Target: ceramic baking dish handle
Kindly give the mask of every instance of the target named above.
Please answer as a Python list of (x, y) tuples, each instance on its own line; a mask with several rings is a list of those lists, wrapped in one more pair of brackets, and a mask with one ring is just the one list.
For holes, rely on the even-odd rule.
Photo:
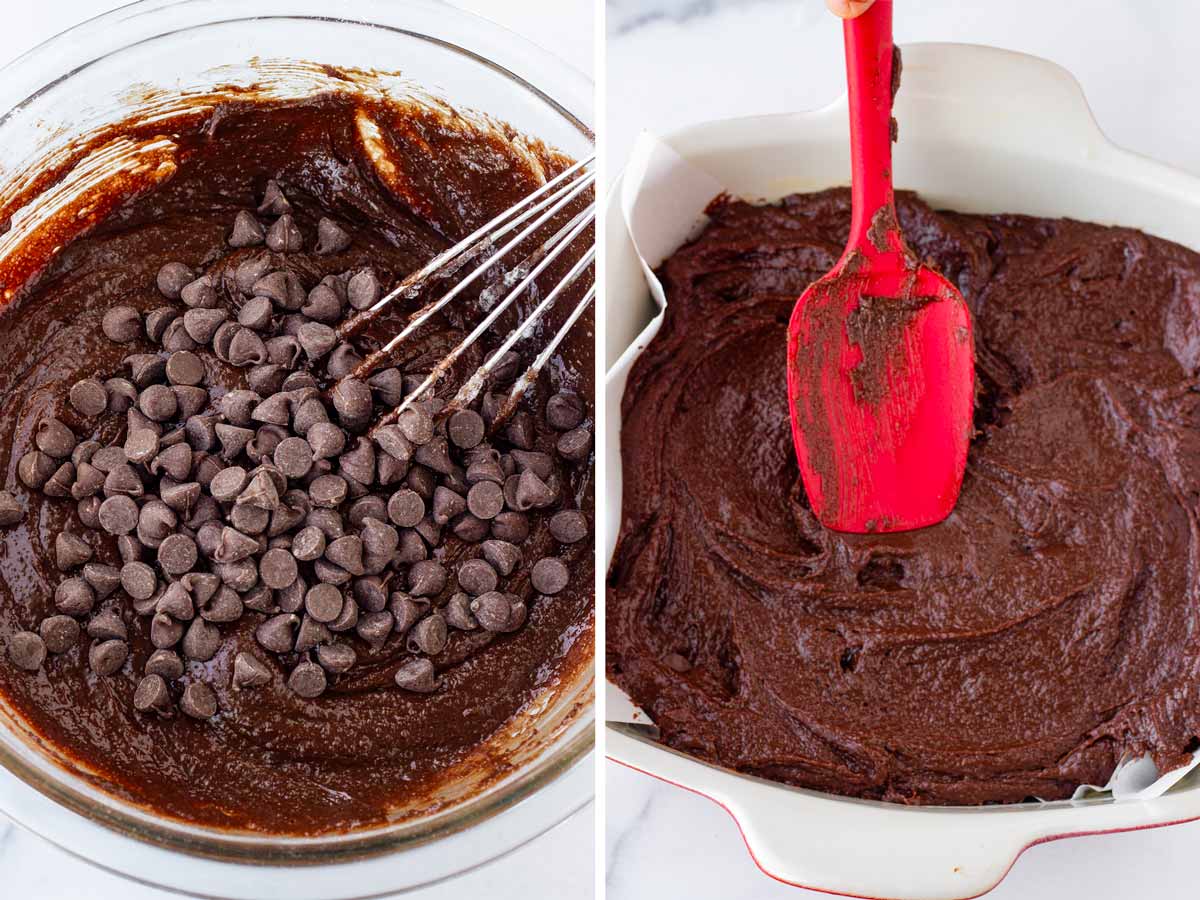
[(1001, 881), (1024, 850), (1043, 841), (1069, 836), (1134, 829), (1193, 819), (1196, 805), (1184, 794), (1149, 803), (1100, 801), (994, 806), (965, 812), (962, 808), (914, 807), (849, 799), (789, 788), (712, 766), (654, 743), (644, 725), (610, 724), (607, 734), (610, 759), (715, 801), (732, 816), (757, 866), (770, 877), (792, 885), (852, 896), (896, 900), (960, 900), (984, 893)]
[(896, 100), (896, 115), (901, 124), (900, 141), (961, 141), (965, 134), (994, 148), (1011, 148), (1025, 155), (1040, 145), (1058, 151), (1066, 145), (1085, 158), (1106, 153), (1113, 148), (1098, 127), (1079, 83), (1072, 74), (1055, 63), (1025, 54), (961, 44), (919, 44), (904, 45), (901, 89)]

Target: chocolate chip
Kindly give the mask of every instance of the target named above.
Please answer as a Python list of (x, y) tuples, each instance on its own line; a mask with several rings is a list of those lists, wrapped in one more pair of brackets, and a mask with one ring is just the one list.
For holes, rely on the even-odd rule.
[(251, 420), (258, 422), (286, 426), (290, 420), (290, 404), (288, 396), (282, 393), (276, 393), (257, 404), (251, 411)]
[(284, 213), (268, 229), (266, 235), (266, 243), (269, 249), (275, 252), (295, 252), (303, 249), (303, 236), (293, 219), (291, 215)]
[(577, 510), (561, 510), (553, 515), (549, 522), (549, 530), (553, 538), (560, 543), (567, 544), (575, 543), (585, 538), (588, 533), (588, 525), (586, 517), (583, 513)]
[(186, 658), (200, 662), (206, 662), (212, 659), (220, 648), (221, 638), (217, 627), (202, 618), (194, 618), (189, 626), (182, 640), (182, 649)]
[(342, 252), (351, 245), (351, 236), (333, 220), (327, 217), (322, 217), (318, 223), (318, 238), (315, 252), (319, 255), (328, 255)]
[(122, 667), (128, 655), (128, 645), (124, 640), (113, 639), (94, 644), (89, 651), (89, 665), (94, 672), (101, 676), (110, 676), (116, 674)]
[(512, 617), (512, 603), (509, 596), (493, 590), (476, 598), (470, 603), (470, 609), (480, 626), (489, 632), (500, 632), (506, 630)]
[(134, 500), (130, 497), (122, 495), (117, 495), (104, 500), (98, 510), (98, 520), (100, 525), (107, 533), (115, 535), (127, 535), (137, 527), (139, 515), (139, 510)]
[(363, 542), (358, 536), (347, 535), (332, 541), (328, 546), (325, 552), (326, 559), (353, 575), (363, 575)]
[(182, 319), (177, 318), (167, 324), (163, 331), (161, 342), (164, 349), (171, 352), (182, 351), (189, 351), (197, 349), (200, 345), (189, 335)]
[(102, 331), (109, 340), (118, 343), (128, 343), (138, 339), (142, 334), (142, 323), (140, 314), (135, 308), (128, 306), (117, 306), (107, 310), (102, 319)]
[(150, 500), (140, 510), (137, 531), (137, 538), (143, 545), (155, 549), (159, 549), (163, 542), (175, 529), (178, 523), (178, 518), (174, 511), (159, 500)]
[(256, 434), (250, 429), (221, 423), (214, 426), (215, 433), (222, 447), (222, 456), (227, 460), (231, 460), (237, 457)]
[[(304, 615), (297, 630), (294, 648), (295, 652), (303, 653), (322, 643), (331, 639), (331, 634), (325, 624), (318, 622), (310, 616)], [(303, 609), (303, 597), (307, 589), (302, 579), (298, 579), (293, 585), (278, 594), (280, 601), (280, 609), (286, 612), (297, 612)]]
[(238, 502), (229, 513), (228, 518), (231, 525), (238, 530), (247, 535), (260, 535), (268, 528), (271, 512), (258, 506)]
[(479, 626), (470, 608), (470, 599), (466, 593), (458, 592), (451, 597), (444, 610), (444, 616), (448, 625), (453, 628), (464, 631), (476, 630)]
[(342, 379), (354, 372), (362, 362), (362, 358), (350, 343), (341, 343), (333, 350), (326, 362), (326, 371), (329, 377), (335, 379)]
[(179, 300), (181, 289), (193, 280), (194, 274), (190, 268), (179, 262), (168, 262), (159, 269), (156, 278), (156, 284), (159, 291), (167, 298), (173, 300)]
[(400, 414), (396, 424), (402, 434), (415, 445), (422, 445), (429, 442), (433, 438), (434, 432), (432, 418), (425, 410), (415, 406), (411, 406)]
[(197, 561), (198, 551), (194, 540), (189, 536), (182, 534), (172, 534), (165, 538), (159, 548), (158, 559), (160, 567), (169, 575), (179, 575), (191, 570)]
[(223, 324), (227, 324), (228, 312), (223, 309), (199, 308), (188, 309), (183, 316), (184, 328), (189, 336), (199, 345), (205, 345), (212, 341), (218, 330)]
[(215, 566), (215, 570), (225, 584), (234, 590), (243, 593), (254, 587), (258, 581), (258, 571), (257, 566), (251, 558), (229, 563), (219, 563)]
[(585, 428), (577, 428), (562, 434), (557, 443), (557, 450), (560, 456), (570, 461), (581, 461), (587, 458), (591, 451), (591, 433)]
[(276, 653), (287, 653), (292, 651), (295, 633), (300, 621), (297, 615), (284, 613), (272, 617), (260, 624), (256, 630), (255, 635), (258, 643), (266, 649)]
[(327, 671), (335, 673), (343, 673), (350, 670), (357, 661), (357, 654), (350, 645), (342, 643), (319, 645), (315, 652), (317, 662)]
[(432, 662), (427, 659), (422, 658), (412, 660), (402, 665), (395, 674), (395, 681), (398, 687), (411, 692), (422, 693), (431, 693), (437, 689), (437, 683)]
[(417, 600), (402, 592), (395, 592), (391, 594), (388, 608), (394, 621), (394, 629), (397, 633), (404, 634), (424, 615), (429, 608), (429, 601), (423, 599)]
[(238, 690), (263, 686), (271, 682), (271, 671), (267, 664), (251, 653), (243, 651), (235, 656), (232, 681), (234, 688)]
[(192, 386), (200, 384), (205, 375), (205, 365), (197, 355), (189, 351), (184, 350), (171, 354), (166, 363), (166, 374), (169, 381), (175, 385), (185, 385)]
[(375, 576), (367, 576), (355, 580), (353, 590), (354, 596), (357, 603), (366, 612), (378, 612), (383, 610), (387, 607), (388, 597), (385, 584), (381, 579)]
[(69, 401), (71, 405), (80, 415), (91, 418), (102, 414), (108, 407), (108, 394), (103, 385), (99, 380), (93, 378), (81, 380), (75, 383), (69, 391)]
[(144, 671), (147, 675), (154, 674), (169, 680), (177, 679), (183, 675), (184, 665), (176, 653), (168, 649), (157, 649), (149, 657), (144, 667)]
[(515, 503), (511, 504), (519, 511), (548, 506), (556, 500), (556, 494), (547, 484), (532, 471), (527, 470), (516, 476)]
[(375, 272), (371, 269), (364, 269), (354, 274), (348, 282), (347, 291), (350, 305), (357, 310), (364, 310), (377, 302), (381, 294), (381, 287)]
[(448, 632), (446, 621), (440, 613), (434, 613), (421, 620), (409, 630), (407, 641), (407, 646), (410, 652), (420, 652), (430, 655), (435, 655), (443, 650), (447, 644)]
[[(210, 599), (198, 603), (200, 616), (208, 622), (225, 623), (236, 622), (242, 615), (247, 604), (229, 585), (220, 584)], [(269, 597), (269, 592), (264, 586), (259, 589)]]
[(456, 516), (465, 511), (467, 505), (465, 499), (460, 495), (441, 485), (435, 488), (432, 504), (432, 514), (435, 521), (440, 524), (447, 524)]
[(509, 351), (504, 354), (491, 371), (491, 380), (497, 384), (505, 384), (513, 382), (521, 371), (522, 363), (520, 354), (514, 351)]
[(358, 431), (367, 425), (370, 419), (373, 407), (373, 402), (370, 389), (365, 382), (352, 378), (345, 378), (338, 382), (332, 393), (332, 402), (342, 425), (349, 430)]
[(233, 502), (243, 491), (249, 482), (249, 477), (245, 469), (240, 466), (231, 466), (223, 469), (214, 476), (209, 486), (209, 493), (220, 502)]
[(472, 515), (484, 520), (492, 520), (503, 510), (505, 501), (503, 489), (499, 485), (491, 481), (483, 481), (471, 486), (467, 496), (467, 505)]
[(399, 369), (393, 367), (381, 370), (370, 376), (367, 381), (379, 403), (391, 407), (399, 405), (404, 398), (403, 376)]
[(386, 611), (367, 612), (359, 617), (356, 627), (356, 634), (375, 650), (380, 649), (394, 629), (394, 620), (392, 614)]
[[(286, 369), (293, 369), (298, 365), (300, 356), (303, 351), (296, 337), (288, 335), (280, 335), (267, 340), (265, 344), (269, 361)], [(307, 375), (307, 373), (292, 373), (296, 375)]]
[(401, 489), (394, 493), (388, 503), (388, 515), (392, 522), (401, 527), (414, 527), (421, 521), (425, 514), (425, 504), (421, 497), (414, 491), (407, 489)]
[(69, 462), (64, 462), (55, 470), (42, 489), (47, 496), (55, 498), (65, 498), (70, 496), (74, 481), (75, 473), (73, 464)]
[(39, 422), (35, 438), (35, 443), (38, 449), (54, 459), (59, 460), (65, 459), (70, 456), (77, 443), (74, 433), (62, 422), (53, 418), (46, 418)]
[(103, 489), (106, 496), (110, 497), (121, 496), (136, 498), (144, 496), (145, 488), (141, 478), (131, 465), (125, 464), (112, 469), (106, 476)]
[(447, 574), (443, 564), (434, 560), (422, 560), (412, 564), (409, 570), (408, 577), (409, 593), (415, 597), (436, 596), (444, 589), (447, 583)]
[(181, 576), (179, 583), (189, 594), (197, 606), (203, 606), (218, 592), (221, 587), (220, 579), (211, 573), (193, 572)]
[(328, 509), (316, 508), (311, 511), (307, 518), (307, 524), (319, 528), (328, 540), (336, 539), (346, 534), (340, 514), (334, 509)]
[(86, 582), (90, 585), (99, 599), (108, 598), (121, 584), (120, 570), (113, 566), (93, 562), (84, 565), (82, 576)]
[(7, 491), (0, 490), (0, 528), (9, 528), (23, 520), (24, 511), (14, 495)]
[(569, 572), (566, 565), (559, 559), (551, 557), (546, 557), (538, 561), (531, 570), (530, 581), (535, 590), (543, 594), (553, 595), (565, 588), (569, 581)]
[(296, 274), (285, 271), (278, 271), (265, 275), (253, 283), (250, 293), (256, 296), (265, 296), (281, 309), (293, 312), (300, 309), (306, 301), (306, 293)]
[[(274, 311), (272, 303), (267, 297), (255, 297), (244, 303), (238, 313), (237, 322), (244, 327), (258, 331), (266, 330), (270, 325)], [(270, 340), (266, 344), (267, 358), (272, 359)]]
[(163, 612), (156, 612), (150, 622), (150, 642), (159, 649), (163, 650), (174, 646), (181, 641), (184, 636), (184, 625)]
[(56, 565), (60, 571), (67, 571), (82, 566), (91, 559), (93, 552), (92, 548), (79, 537), (68, 532), (60, 532), (55, 539), (55, 557)]
[(55, 472), (58, 467), (51, 457), (39, 450), (34, 450), (22, 456), (18, 464), (18, 477), (25, 486), (34, 490), (40, 490)]
[(273, 179), (267, 182), (263, 199), (257, 210), (260, 215), (279, 216), (291, 212), (291, 206), (278, 183)]
[(554, 462), (548, 454), (537, 451), (529, 451), (514, 449), (510, 454), (519, 471), (531, 471), (544, 481), (550, 479), (554, 472)]
[(11, 636), (8, 646), (8, 655), (13, 664), (19, 668), (28, 671), (36, 671), (40, 669), (46, 659), (47, 649), (43, 638), (36, 633), (29, 631), (20, 631)]
[(356, 439), (354, 447), (342, 455), (338, 462), (339, 470), (344, 477), (351, 481), (368, 486), (374, 481), (375, 467), (375, 453), (374, 446), (368, 439), (360, 437)]
[(259, 564), (260, 578), (265, 585), (276, 590), (281, 590), (293, 583), (296, 579), (298, 572), (296, 560), (288, 550), (278, 548), (266, 551)]
[(412, 443), (401, 430), (398, 425), (392, 424), (379, 429), (375, 434), (375, 440), (379, 447), (389, 456), (406, 465), (410, 462), (413, 456), (414, 448)]
[(190, 309), (216, 309), (221, 304), (211, 278), (205, 275), (192, 281), (181, 290), (180, 298)]
[(478, 543), (486, 538), (490, 532), (490, 523), (469, 513), (465, 513), (452, 523), (452, 531), (460, 539), (469, 543)]
[(39, 627), (39, 634), (48, 652), (54, 654), (66, 653), (77, 645), (81, 632), (80, 624), (74, 619), (66, 615), (54, 615), (43, 620)]
[(346, 499), (348, 489), (346, 481), (341, 477), (334, 475), (322, 475), (313, 481), (309, 487), (309, 494), (315, 507), (336, 508)]
[(180, 708), (186, 716), (200, 720), (206, 720), (211, 718), (217, 713), (218, 703), (215, 693), (207, 684), (200, 682), (192, 682), (185, 687), (180, 702)]
[(108, 395), (108, 411), (115, 414), (123, 414), (137, 402), (137, 388), (130, 380), (118, 377), (113, 377), (104, 382), (104, 387)]
[(226, 356), (230, 364), (238, 367), (257, 366), (267, 362), (267, 353), (265, 345), (261, 337), (250, 329), (239, 327), (237, 331), (233, 333)]
[(485, 427), (482, 417), (472, 410), (460, 410), (451, 415), (447, 423), (447, 432), (450, 439), (455, 446), (465, 449), (471, 449), (478, 445), (484, 437)]
[(507, 541), (492, 539), (483, 542), (481, 549), (485, 558), (499, 574), (505, 577), (511, 575), (521, 561), (521, 553), (517, 546)]
[(310, 526), (303, 529), (293, 537), (292, 552), (295, 558), (305, 561), (312, 561), (322, 556), (326, 546), (326, 538), (324, 533), (318, 528)]
[(246, 210), (241, 210), (236, 214), (231, 234), (228, 240), (229, 246), (235, 248), (245, 248), (263, 244), (265, 237), (265, 231), (262, 225), (253, 214)]
[(487, 561), (480, 559), (472, 559), (463, 563), (459, 568), (457, 574), (457, 581), (462, 590), (473, 596), (478, 596), (496, 589), (498, 584), (498, 577), (496, 571)]
[(108, 610), (99, 614), (88, 623), (86, 631), (89, 636), (96, 640), (127, 640), (128, 634), (126, 625), (114, 611)]
[(431, 516), (426, 516), (414, 529), (427, 544), (431, 547), (437, 547), (441, 542), (442, 528), (434, 521)]
[[(161, 441), (159, 437), (151, 428), (137, 428), (129, 431), (127, 435), (124, 450), (125, 457), (129, 462), (145, 464), (152, 460), (159, 451)], [(128, 466), (121, 466), (111, 471), (123, 471)], [(130, 480), (123, 475), (126, 481)]]
[(96, 602), (95, 591), (81, 578), (71, 578), (60, 583), (56, 589), (54, 599), (55, 606), (58, 611), (67, 615), (80, 616), (87, 614), (91, 611)]
[(579, 395), (572, 392), (560, 392), (550, 397), (546, 406), (546, 422), (553, 428), (560, 431), (569, 431), (578, 427), (582, 420), (585, 412), (584, 404)]
[(327, 686), (327, 677), (324, 669), (315, 663), (309, 661), (305, 661), (298, 664), (293, 670), (288, 679), (288, 687), (296, 694), (307, 699), (315, 698), (324, 692)]
[(165, 360), (154, 354), (133, 354), (124, 359), (130, 370), (132, 380), (137, 388), (142, 389), (152, 384), (161, 382), (165, 376)]
[(170, 616), (173, 620), (183, 622), (192, 620), (195, 616), (194, 599), (181, 582), (172, 582), (159, 594), (155, 607), (155, 611)]
[(316, 585), (309, 590), (305, 597), (305, 609), (314, 620), (324, 623), (334, 622), (341, 612), (344, 600), (341, 592), (335, 585), (322, 583)]
[(169, 711), (171, 707), (171, 699), (169, 690), (165, 681), (159, 674), (147, 674), (141, 679), (135, 691), (133, 701), (134, 708), (139, 712), (146, 713), (153, 712), (163, 714)]

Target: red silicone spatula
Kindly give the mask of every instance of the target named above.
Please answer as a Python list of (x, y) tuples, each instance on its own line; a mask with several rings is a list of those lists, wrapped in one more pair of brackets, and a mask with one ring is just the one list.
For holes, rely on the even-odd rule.
[(829, 529), (857, 533), (906, 531), (938, 523), (952, 511), (961, 486), (972, 427), (974, 360), (972, 325), (964, 299), (944, 277), (919, 263), (898, 230), (891, 176), (893, 73), (892, 0), (878, 0), (864, 15), (843, 24), (849, 93), (852, 170), (852, 220), (847, 248), (834, 269), (807, 289), (794, 308), (788, 331), (788, 392), (794, 442), (804, 485), (815, 515)]

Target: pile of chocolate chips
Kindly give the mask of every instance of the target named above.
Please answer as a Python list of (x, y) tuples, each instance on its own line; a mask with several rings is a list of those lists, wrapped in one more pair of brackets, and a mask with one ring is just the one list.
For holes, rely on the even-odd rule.
[[(54, 591), (55, 614), (9, 641), (9, 658), (18, 667), (37, 672), (49, 654), (71, 652), (84, 629), (91, 640), (88, 664), (101, 677), (121, 672), (129, 656), (128, 628), (114, 604), (94, 615), (98, 603), (123, 590), (135, 615), (148, 618), (153, 652), (145, 663), (133, 702), (140, 713), (171, 714), (186, 661), (208, 662), (222, 645), (221, 626), (254, 614), (261, 653), (278, 655), (296, 695), (314, 698), (357, 663), (354, 637), (377, 649), (398, 632), (411, 655), (394, 675), (400, 689), (433, 692), (439, 684), (432, 658), (447, 644), (448, 628), (512, 633), (526, 622), (526, 605), (502, 585), (523, 563), (520, 546), (530, 532), (530, 514), (549, 516), (548, 531), (562, 545), (586, 539), (589, 525), (582, 511), (562, 507), (560, 466), (586, 464), (592, 447), (581, 397), (564, 391), (548, 399), (545, 418), (560, 433), (555, 457), (535, 450), (532, 417), (520, 408), (506, 421), (494, 447), (484, 437), (505, 396), (485, 393), (480, 408), (448, 411), (430, 394), (411, 405), (393, 425), (371, 429), (383, 412), (398, 405), (426, 376), (389, 367), (362, 381), (349, 376), (362, 360), (352, 344), (338, 341), (335, 327), (349, 312), (368, 308), (381, 296), (380, 284), (370, 268), (327, 277), (309, 290), (278, 260), (305, 245), (282, 189), (272, 181), (257, 214), (239, 211), (228, 242), (232, 248), (268, 247), (235, 268), (235, 290), (176, 261), (159, 270), (156, 287), (171, 304), (143, 314), (124, 305), (107, 311), (101, 327), (109, 340), (128, 344), (145, 336), (163, 351), (127, 356), (128, 375), (79, 381), (67, 400), (82, 417), (126, 416), (123, 444), (108, 446), (78, 438), (63, 422), (49, 417), (38, 423), (34, 449), (17, 463), (23, 485), (53, 498), (74, 499), (83, 526), (116, 536), (121, 568), (94, 562), (92, 547), (75, 533), (56, 535), (55, 565), (68, 576)], [(533, 562), (528, 579), (539, 595), (556, 595), (571, 576), (563, 560), (550, 556)], [(191, 680), (176, 701), (186, 715), (203, 720), (217, 714), (217, 695), (206, 683)], [(232, 685), (247, 690), (270, 682), (273, 670), (256, 653), (237, 653)], [(211, 357), (245, 370), (248, 388), (221, 393), (206, 388)], [(452, 574), (440, 560), (444, 529), (479, 547), (479, 556), (461, 562)], [(324, 217), (317, 228), (316, 254), (339, 253), (353, 240), (337, 222)], [(18, 498), (0, 490), (0, 527), (24, 518)], [(511, 383), (523, 368), (515, 352), (497, 366), (492, 386)], [(335, 385), (327, 402), (317, 376)]]

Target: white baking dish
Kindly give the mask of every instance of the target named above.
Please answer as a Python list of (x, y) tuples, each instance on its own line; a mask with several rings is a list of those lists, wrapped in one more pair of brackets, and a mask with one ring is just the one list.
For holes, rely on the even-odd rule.
[[(895, 150), (896, 186), (917, 190), (935, 206), (975, 212), (1019, 212), (1131, 226), (1200, 249), (1200, 179), (1113, 146), (1098, 128), (1076, 80), (1064, 70), (1044, 60), (991, 48), (948, 44), (905, 46), (903, 87), (897, 105), (902, 137)], [(1200, 818), (1200, 780), (1190, 774), (1162, 797), (1116, 801), (1106, 796), (1078, 801), (986, 807), (913, 807), (849, 799), (783, 786), (715, 767), (658, 745), (636, 726), (608, 729), (607, 752), (612, 760), (711, 798), (733, 815), (756, 863), (766, 874), (787, 883), (847, 895), (875, 898), (966, 898), (988, 891), (1002, 879), (1024, 849), (1037, 843), (1075, 835), (1155, 827)], [(849, 170), (847, 109), (844, 97), (828, 107), (812, 112), (703, 123), (664, 138), (681, 157), (708, 173), (736, 196), (774, 200), (788, 193), (847, 183)], [(619, 181), (608, 202), (606, 279), (607, 363), (612, 364), (607, 381), (607, 551), (610, 558), (621, 520), (620, 405), (630, 364), (658, 329), (657, 313), (622, 215)], [(645, 723), (619, 688), (607, 685), (608, 718)]]

